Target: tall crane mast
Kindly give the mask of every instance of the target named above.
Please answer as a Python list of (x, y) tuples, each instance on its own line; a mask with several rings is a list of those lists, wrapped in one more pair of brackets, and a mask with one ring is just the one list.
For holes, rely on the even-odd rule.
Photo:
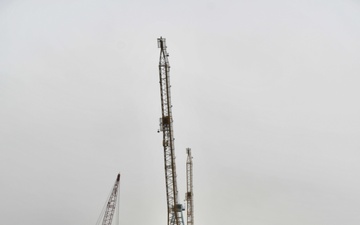
[(110, 196), (106, 205), (106, 209), (103, 217), (102, 224), (103, 225), (111, 225), (115, 211), (117, 203), (119, 188), (120, 178), (120, 174), (118, 174), (114, 185)]
[(187, 225), (194, 225), (194, 216), (193, 197), (193, 165), (191, 153), (191, 149), (189, 148), (187, 148), (187, 156), (186, 169), (186, 173), (187, 181), (186, 179), (187, 187), (186, 199), (187, 203)]
[(159, 70), (160, 86), (161, 100), (162, 116), (160, 119), (160, 131), (162, 131), (163, 135), (164, 162), (165, 166), (166, 193), (167, 197), (167, 207), (168, 215), (167, 217), (168, 225), (184, 225), (183, 217), (182, 216), (182, 212), (184, 209), (182, 205), (178, 203), (177, 177), (176, 173), (175, 154), (174, 142), (173, 125), (173, 120), (171, 108), (172, 108), (171, 102), (170, 87), (170, 76), (169, 78), (170, 67), (168, 59), (168, 54), (166, 48), (166, 39), (161, 37), (158, 40), (158, 46), (160, 49)]

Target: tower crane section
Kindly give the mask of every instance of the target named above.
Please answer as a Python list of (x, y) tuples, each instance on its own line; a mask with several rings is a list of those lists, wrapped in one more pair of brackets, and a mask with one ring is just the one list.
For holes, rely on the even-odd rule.
[(191, 149), (189, 148), (186, 149), (187, 153), (186, 172), (187, 181), (186, 179), (187, 186), (186, 198), (187, 206), (187, 225), (194, 225), (194, 216), (193, 197), (194, 197), (193, 192), (193, 165), (191, 153)]
[(116, 180), (109, 198), (106, 205), (106, 209), (103, 217), (102, 224), (103, 225), (111, 225), (116, 208), (118, 196), (120, 180), (120, 174), (118, 174)]
[(165, 38), (160, 37), (158, 40), (158, 47), (160, 48), (159, 71), (161, 101), (162, 115), (160, 119), (160, 130), (163, 134), (164, 165), (165, 167), (166, 194), (167, 198), (167, 217), (168, 225), (184, 225), (182, 214), (183, 208), (182, 204), (178, 203), (177, 177), (176, 173), (175, 154), (174, 142), (172, 110), (170, 88), (170, 68)]

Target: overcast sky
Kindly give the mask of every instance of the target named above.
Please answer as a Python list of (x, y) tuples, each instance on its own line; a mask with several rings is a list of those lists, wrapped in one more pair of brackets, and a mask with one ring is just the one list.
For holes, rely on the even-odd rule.
[(188, 1), (73, 0), (69, 1), (29, 0), (0, 0), (0, 224), (13, 225), (86, 225), (95, 224), (118, 173), (122, 173), (120, 188), (120, 224), (133, 224), (166, 225), (167, 216), (162, 141), (162, 135), (157, 133), (161, 112), (158, 70), (159, 51), (156, 38), (163, 36), (167, 41), (171, 71), (172, 96), (179, 196), (182, 203), (185, 195), (185, 177), (186, 147), (191, 147), (194, 160), (195, 225), (360, 225), (360, 116), (360, 63), (360, 2), (356, 0), (316, 0)]

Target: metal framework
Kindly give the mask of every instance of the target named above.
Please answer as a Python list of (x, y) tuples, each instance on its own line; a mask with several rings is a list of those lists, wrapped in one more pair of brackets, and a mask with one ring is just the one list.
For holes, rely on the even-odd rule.
[(118, 192), (119, 188), (120, 178), (120, 174), (118, 174), (111, 194), (107, 203), (106, 210), (103, 218), (102, 225), (111, 225), (112, 223), (113, 216), (115, 212), (117, 201)]
[(166, 42), (165, 38), (160, 37), (158, 40), (158, 46), (160, 49), (159, 72), (161, 100), (162, 116), (160, 119), (160, 130), (163, 134), (163, 142), (164, 156), (165, 172), (166, 188), (167, 202), (168, 218), (167, 216), (168, 225), (184, 225), (183, 217), (182, 216), (182, 212), (184, 209), (182, 205), (178, 203), (177, 178), (176, 174), (175, 153), (174, 143), (173, 124), (173, 120), (171, 108), (172, 108), (171, 102), (170, 87), (170, 76), (169, 78), (170, 67), (168, 59), (168, 54), (166, 50)]
[(193, 165), (191, 153), (191, 149), (189, 148), (187, 148), (187, 160), (186, 164), (187, 190), (186, 196), (187, 206), (187, 225), (194, 225), (194, 216), (193, 197)]

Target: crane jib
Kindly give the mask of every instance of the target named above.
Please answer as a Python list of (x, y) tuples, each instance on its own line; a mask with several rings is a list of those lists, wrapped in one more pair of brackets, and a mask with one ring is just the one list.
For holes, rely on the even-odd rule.
[(170, 86), (170, 67), (168, 59), (169, 54), (167, 52), (166, 42), (165, 38), (160, 37), (158, 40), (158, 47), (160, 48), (159, 71), (161, 102), (162, 116), (160, 119), (160, 130), (163, 134), (164, 163), (165, 173), (166, 192), (167, 198), (168, 218), (168, 225), (184, 225), (182, 214), (183, 208), (182, 204), (178, 204), (178, 197), (176, 173), (175, 154), (173, 131), (173, 121), (171, 107), (172, 109), (171, 101)]

